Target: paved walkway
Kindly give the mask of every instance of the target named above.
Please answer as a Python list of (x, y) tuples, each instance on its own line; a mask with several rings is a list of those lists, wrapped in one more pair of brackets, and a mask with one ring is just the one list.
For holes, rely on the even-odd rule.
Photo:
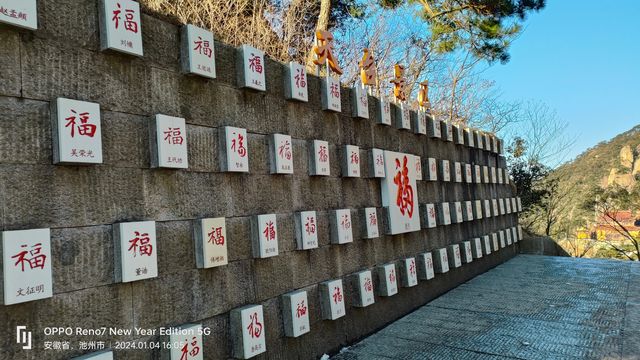
[(338, 360), (367, 359), (629, 359), (640, 359), (640, 263), (528, 255), (519, 256), (464, 284), (390, 325), (379, 332), (348, 348), (332, 358)]

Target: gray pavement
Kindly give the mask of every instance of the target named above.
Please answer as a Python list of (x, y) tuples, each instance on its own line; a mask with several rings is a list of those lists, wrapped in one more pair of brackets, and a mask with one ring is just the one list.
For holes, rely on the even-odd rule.
[(640, 263), (593, 259), (583, 259), (530, 255), (521, 255), (460, 286), (332, 357), (336, 360), (373, 359), (640, 359)]

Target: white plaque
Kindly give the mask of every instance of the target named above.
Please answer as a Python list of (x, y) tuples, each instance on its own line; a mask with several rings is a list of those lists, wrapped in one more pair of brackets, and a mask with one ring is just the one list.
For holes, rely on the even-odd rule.
[(296, 213), (295, 224), (296, 230), (297, 250), (304, 250), (313, 249), (318, 247), (317, 221), (316, 212), (314, 211), (304, 211)]
[(450, 225), (451, 223), (451, 215), (450, 204), (447, 202), (442, 202), (444, 203), (440, 203), (438, 217), (439, 215), (439, 223), (442, 225)]
[(370, 152), (370, 156), (371, 166), (370, 176), (376, 178), (385, 178), (385, 174), (384, 151), (376, 148), (372, 148)]
[(462, 244), (463, 252), (461, 258), (462, 256), (462, 262), (465, 263), (469, 263), (473, 261), (472, 248), (472, 243), (469, 241), (463, 241)]
[(464, 221), (472, 221), (474, 220), (473, 213), (473, 205), (472, 201), (466, 201), (465, 200), (463, 209)]
[(423, 180), (423, 173), (422, 166), (421, 157), (417, 156), (414, 156), (415, 168), (416, 176), (416, 180)]
[(359, 147), (354, 145), (345, 145), (343, 153), (343, 177), (360, 177), (360, 154)]
[(341, 209), (334, 211), (332, 219), (332, 233), (331, 240), (333, 244), (343, 244), (353, 242), (353, 233), (352, 228), (351, 213), (349, 209)]
[(428, 133), (429, 137), (434, 138), (441, 138), (442, 136), (441, 121), (437, 120), (436, 120), (434, 116), (428, 116)]
[(510, 229), (506, 229), (504, 230), (505, 232), (506, 242), (508, 246), (512, 245), (511, 233)]
[(4, 305), (8, 305), (52, 297), (52, 268), (50, 228), (39, 229), (8, 231), (2, 232), (2, 243), (4, 286)]
[(484, 213), (486, 218), (488, 218), (492, 216), (492, 210), (491, 201), (487, 199), (485, 199), (484, 202)]
[(355, 274), (355, 283), (356, 293), (354, 297), (354, 306), (359, 307), (366, 307), (373, 304), (375, 300), (373, 285), (373, 280), (371, 271), (365, 270)]
[(482, 240), (479, 238), (474, 238), (473, 241), (472, 247), (473, 253), (473, 257), (477, 259), (483, 257)]
[(453, 223), (461, 223), (464, 221), (463, 216), (462, 202), (454, 202), (454, 207), (452, 210)]
[(509, 198), (506, 198), (505, 201), (505, 208), (506, 214), (510, 214), (512, 212), (511, 209), (511, 202)]
[(198, 268), (209, 268), (228, 264), (226, 222), (223, 216), (218, 218), (208, 218), (197, 220), (194, 225), (195, 236), (196, 262)]
[(102, 50), (113, 50), (137, 56), (143, 56), (143, 52), (142, 31), (140, 17), (140, 11), (138, 2), (129, 0), (101, 0), (99, 18), (101, 34), (101, 44)]
[(0, 23), (4, 23), (32, 30), (37, 30), (37, 7), (36, 0), (3, 0), (0, 3)]
[(481, 174), (481, 169), (480, 165), (474, 165), (474, 182), (478, 184), (482, 183)]
[(518, 232), (518, 236), (520, 240), (521, 240), (525, 239), (523, 237), (523, 232), (521, 224), (520, 226), (519, 224), (517, 228)]
[(522, 212), (523, 211), (521, 198), (519, 197), (517, 197), (517, 206), (518, 212)]
[(222, 139), (224, 140), (225, 146), (221, 147), (222, 151), (221, 162), (222, 171), (229, 172), (249, 172), (248, 151), (248, 142), (246, 129), (227, 126), (224, 127), (222, 132), (223, 134)]
[(414, 128), (415, 133), (418, 134), (426, 135), (427, 133), (427, 117), (425, 111), (421, 110), (418, 110), (416, 115), (416, 120)]
[(369, 119), (368, 100), (368, 96), (367, 89), (359, 82), (357, 82), (352, 89), (352, 93), (353, 117), (365, 119)]
[(291, 136), (282, 134), (272, 134), (270, 141), (270, 155), (271, 163), (270, 172), (273, 174), (293, 174), (293, 146)]
[(286, 68), (285, 85), (285, 98), (304, 102), (308, 102), (308, 85), (307, 74), (305, 66), (295, 62), (290, 62)]
[(411, 130), (411, 114), (410, 105), (402, 103), (398, 106), (398, 110), (396, 113), (396, 121), (397, 125), (396, 125), (398, 129), (407, 130)]
[(499, 200), (498, 198), (499, 208), (499, 215), (504, 215), (506, 214), (505, 203), (504, 198), (500, 198)]
[(425, 223), (428, 229), (429, 228), (433, 228), (437, 226), (437, 217), (436, 208), (434, 204), (432, 203), (427, 203), (429, 204), (425, 204), (425, 215), (426, 219)]
[(266, 351), (266, 341), (263, 311), (262, 305), (248, 305), (241, 308), (232, 310), (230, 314), (231, 332), (233, 347), (233, 357), (241, 359), (248, 359)]
[(495, 184), (496, 182), (497, 184), (497, 178), (496, 169), (495, 167), (491, 167), (490, 171), (491, 179), (491, 183)]
[(482, 219), (483, 217), (483, 207), (482, 200), (475, 200), (474, 213), (475, 220), (476, 219)]
[(514, 243), (519, 241), (518, 235), (516, 227), (512, 227), (511, 229), (512, 233), (512, 238), (514, 242)]
[(441, 168), (440, 175), (443, 181), (447, 182), (451, 181), (451, 173), (450, 164), (449, 160), (441, 160), (440, 165), (440, 170)]
[(153, 119), (150, 131), (152, 162), (152, 167), (173, 168), (188, 168), (188, 155), (186, 133), (187, 135), (185, 119), (158, 114)]
[(473, 181), (473, 176), (472, 165), (470, 164), (465, 164), (465, 179), (466, 183), (472, 183)]
[(456, 144), (460, 145), (464, 145), (464, 135), (462, 127), (458, 125), (453, 125), (454, 139)]
[(391, 107), (389, 101), (381, 97), (378, 102), (378, 118), (377, 120), (379, 124), (386, 125), (390, 126), (392, 121), (391, 120)]
[(477, 130), (474, 130), (475, 137), (475, 141), (478, 149), (484, 149), (483, 138), (482, 134)]
[(420, 221), (417, 188), (416, 183), (415, 163), (413, 155), (394, 152), (384, 150), (385, 172), (386, 176), (382, 181), (382, 196), (383, 206), (387, 207), (389, 223), (389, 234), (393, 235), (403, 233), (416, 231), (420, 231)]
[(114, 252), (115, 258), (115, 282), (129, 282), (158, 277), (158, 275), (155, 221), (144, 221), (142, 222), (136, 222), (118, 223), (113, 225), (114, 232), (115, 246)]
[(500, 249), (498, 239), (498, 234), (496, 233), (492, 233), (492, 240), (493, 247), (492, 249), (494, 253)]
[(432, 181), (437, 181), (438, 177), (437, 166), (437, 162), (435, 158), (428, 158), (428, 167), (427, 171), (428, 175), (427, 180)]
[(424, 280), (429, 280), (435, 277), (433, 260), (432, 257), (432, 253), (428, 252), (419, 254), (417, 259), (418, 265), (418, 278)]
[(335, 320), (341, 317), (345, 316), (345, 300), (342, 280), (338, 279), (336, 280), (327, 281), (320, 284), (321, 310), (323, 320)]
[(197, 75), (212, 79), (216, 78), (215, 51), (213, 33), (205, 29), (189, 24), (183, 26), (181, 35), (182, 39), (182, 56), (181, 60), (183, 72)]
[(498, 168), (497, 171), (498, 182), (499, 184), (503, 184), (504, 182), (503, 177), (503, 173), (501, 168)]
[(309, 167), (310, 175), (315, 176), (330, 176), (330, 170), (329, 145), (327, 141), (317, 140), (313, 140), (313, 142), (310, 151), (310, 165)]
[(387, 297), (395, 295), (398, 291), (396, 269), (395, 264), (384, 264), (376, 267), (377, 275), (377, 283), (375, 288), (378, 295), (380, 296)]
[(453, 125), (449, 122), (445, 122), (446, 136), (445, 140), (451, 142), (453, 142)]
[(464, 129), (465, 140), (465, 144), (469, 147), (475, 147), (475, 144), (473, 130), (472, 130), (468, 128)]
[(482, 167), (483, 171), (483, 182), (486, 184), (490, 183), (489, 174), (488, 166), (484, 166)]
[(402, 277), (401, 285), (404, 287), (412, 287), (418, 285), (417, 268), (416, 259), (412, 257), (401, 261)]
[(244, 44), (239, 49), (238, 68), (238, 83), (240, 88), (247, 88), (260, 91), (266, 91), (266, 85), (264, 52), (249, 45)]
[(366, 231), (366, 238), (371, 239), (379, 237), (379, 229), (378, 224), (377, 211), (375, 207), (364, 208), (365, 219), (364, 219)]
[(100, 108), (99, 104), (62, 98), (57, 98), (52, 112), (53, 146), (53, 156), (54, 164), (63, 163), (92, 164), (97, 164), (102, 163), (102, 139)]
[(449, 252), (448, 250), (449, 260), (449, 266), (452, 267), (457, 268), (461, 266), (462, 264), (462, 260), (460, 248), (459, 244), (454, 244), (449, 246)]
[(203, 349), (203, 338), (202, 340), (203, 329), (201, 324), (188, 324), (181, 326), (169, 335), (169, 343), (172, 345), (170, 351), (170, 360), (204, 360)]
[(435, 250), (435, 254), (434, 258), (435, 264), (435, 271), (438, 273), (445, 273), (449, 271), (448, 254), (447, 249), (445, 248), (442, 248)]
[(492, 250), (491, 240), (489, 235), (484, 235), (483, 238), (483, 244), (484, 254), (487, 255), (491, 254)]
[(338, 77), (331, 76), (327, 76), (322, 79), (322, 110), (326, 110), (334, 112), (341, 112), (341, 90), (340, 81)]
[(493, 216), (499, 216), (500, 214), (500, 212), (498, 206), (498, 200), (496, 199), (492, 199), (493, 212)]
[(264, 214), (255, 216), (252, 220), (253, 254), (254, 258), (267, 258), (279, 255), (278, 254), (278, 232), (276, 214)]
[(460, 162), (454, 162), (455, 176), (455, 182), (460, 183), (462, 182), (462, 176), (463, 178), (462, 171), (462, 166)]
[(310, 331), (309, 306), (307, 291), (295, 291), (282, 296), (283, 304), (283, 318), (285, 333), (286, 337), (298, 337), (307, 333)]
[(503, 230), (498, 231), (500, 243), (500, 248), (502, 248), (506, 247), (505, 235)]

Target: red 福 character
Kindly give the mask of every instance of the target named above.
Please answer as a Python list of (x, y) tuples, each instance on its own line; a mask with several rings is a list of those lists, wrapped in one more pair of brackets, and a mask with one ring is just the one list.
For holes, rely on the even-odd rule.
[(415, 261), (411, 260), (409, 268), (410, 274), (414, 275), (416, 274)]
[[(185, 341), (185, 345), (182, 347), (180, 360), (188, 360), (190, 355), (190, 357), (194, 357), (198, 355), (200, 351), (196, 337), (193, 337), (191, 343), (189, 343), (186, 338)], [(190, 344), (191, 348), (190, 352), (188, 348)]]
[(333, 296), (334, 303), (338, 304), (336, 303), (342, 302), (343, 298), (343, 296), (339, 287), (335, 287), (334, 289)]
[[(244, 138), (241, 134), (237, 134), (237, 140), (236, 138), (232, 139), (232, 144), (231, 149), (235, 152), (241, 157), (245, 157), (246, 155), (246, 149), (244, 145)], [(237, 146), (237, 151), (236, 149)]]
[(377, 217), (376, 213), (371, 213), (370, 216), (370, 225), (377, 225)]
[(257, 312), (254, 312), (254, 314), (250, 315), (250, 318), (251, 322), (247, 327), (249, 333), (252, 338), (258, 338), (261, 336), (262, 332), (263, 326), (258, 320), (258, 316)]
[(138, 251), (142, 257), (142, 255), (150, 256), (152, 255), (153, 247), (150, 243), (150, 238), (148, 233), (141, 233), (135, 230), (135, 236), (133, 239), (129, 240), (130, 246), (127, 251), (133, 251), (134, 257), (137, 256)]
[(307, 220), (305, 226), (306, 231), (308, 235), (314, 234), (316, 230), (315, 219), (316, 218), (311, 217), (307, 217)]
[(296, 313), (296, 317), (299, 318), (307, 314), (307, 307), (304, 300), (301, 301), (301, 302), (297, 304)]
[(275, 240), (276, 236), (276, 232), (274, 224), (272, 221), (269, 221), (266, 225), (265, 229), (264, 229), (263, 233), (267, 241), (274, 240)]
[(212, 231), (208, 233), (209, 240), (207, 241), (209, 242), (216, 245), (224, 245), (225, 239), (225, 238), (222, 233), (222, 227), (212, 227)]
[[(23, 250), (17, 254), (11, 257), (18, 259), (14, 265), (15, 266), (21, 265), (21, 271), (24, 272), (25, 270), (25, 263), (29, 265), (30, 269), (38, 268), (44, 269), (46, 261), (46, 255), (41, 253), (42, 249), (42, 243), (38, 243), (32, 246), (32, 250)], [(27, 245), (21, 245), (21, 248), (27, 248)]]
[(292, 154), (289, 140), (284, 141), (279, 147), (279, 155), (281, 158), (285, 158), (289, 161), (292, 157)]
[(249, 66), (250, 70), (257, 73), (262, 74), (263, 70), (262, 61), (260, 56), (258, 55), (254, 55), (252, 52), (249, 61)]
[(389, 276), (389, 279), (391, 283), (394, 283), (396, 280), (395, 270), (393, 269), (392, 269)]
[[(73, 138), (75, 135), (75, 130), (77, 126), (79, 136), (80, 135), (83, 136), (93, 137), (96, 133), (97, 127), (96, 125), (88, 123), (90, 118), (90, 113), (85, 112), (78, 114), (75, 110), (71, 109), (71, 112), (76, 115), (73, 115), (66, 118), (67, 122), (66, 127), (71, 127), (71, 137)], [(80, 121), (80, 125), (76, 123), (76, 116), (78, 116)]]
[(344, 214), (346, 215), (342, 215), (341, 220), (341, 225), (343, 229), (348, 229), (351, 227), (351, 223), (348, 215)]
[[(125, 30), (130, 31), (134, 33), (138, 33), (138, 24), (134, 19), (135, 15), (135, 11), (131, 9), (125, 9), (125, 20), (124, 24)], [(112, 19), (115, 23), (115, 29), (118, 29), (121, 17), (122, 9), (120, 3), (116, 3), (117, 9), (114, 10)]]
[(351, 155), (350, 159), (352, 164), (359, 164), (359, 156), (358, 152), (352, 152)]
[(340, 94), (339, 85), (336, 83), (332, 83), (330, 89), (330, 95), (335, 98), (340, 98)]
[(322, 162), (327, 162), (328, 160), (328, 154), (327, 147), (325, 146), (320, 146), (319, 153), (318, 151), (319, 157), (319, 161)]
[(371, 278), (366, 278), (364, 286), (366, 292), (371, 292), (373, 289), (372, 282)]
[(410, 218), (412, 218), (414, 207), (413, 191), (408, 174), (407, 164), (408, 160), (407, 156), (404, 156), (402, 166), (399, 159), (396, 159), (396, 168), (398, 172), (394, 178), (394, 182), (398, 187), (396, 204), (400, 209), (401, 214), (405, 216), (405, 211)]
[(166, 141), (170, 144), (179, 145), (183, 143), (184, 139), (182, 135), (181, 134), (181, 129), (179, 128), (173, 128), (169, 127), (164, 133), (165, 137), (164, 136), (164, 141)]
[(306, 86), (306, 77), (304, 69), (297, 69), (296, 73), (295, 78), (296, 87), (301, 88), (307, 87)]
[(207, 56), (207, 57), (212, 58), (213, 52), (211, 47), (210, 46), (210, 42), (206, 40), (204, 40), (199, 36), (198, 35), (198, 40), (194, 41), (195, 46), (194, 51), (198, 51), (199, 54)]

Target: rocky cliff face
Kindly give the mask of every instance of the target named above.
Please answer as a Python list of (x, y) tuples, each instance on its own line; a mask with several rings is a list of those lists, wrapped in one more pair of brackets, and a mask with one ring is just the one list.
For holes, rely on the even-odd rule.
[(640, 145), (636, 146), (634, 150), (630, 145), (626, 145), (620, 150), (619, 161), (619, 166), (611, 169), (608, 176), (604, 179), (602, 183), (604, 187), (616, 185), (629, 189), (633, 187), (637, 181), (636, 176), (640, 171)]

